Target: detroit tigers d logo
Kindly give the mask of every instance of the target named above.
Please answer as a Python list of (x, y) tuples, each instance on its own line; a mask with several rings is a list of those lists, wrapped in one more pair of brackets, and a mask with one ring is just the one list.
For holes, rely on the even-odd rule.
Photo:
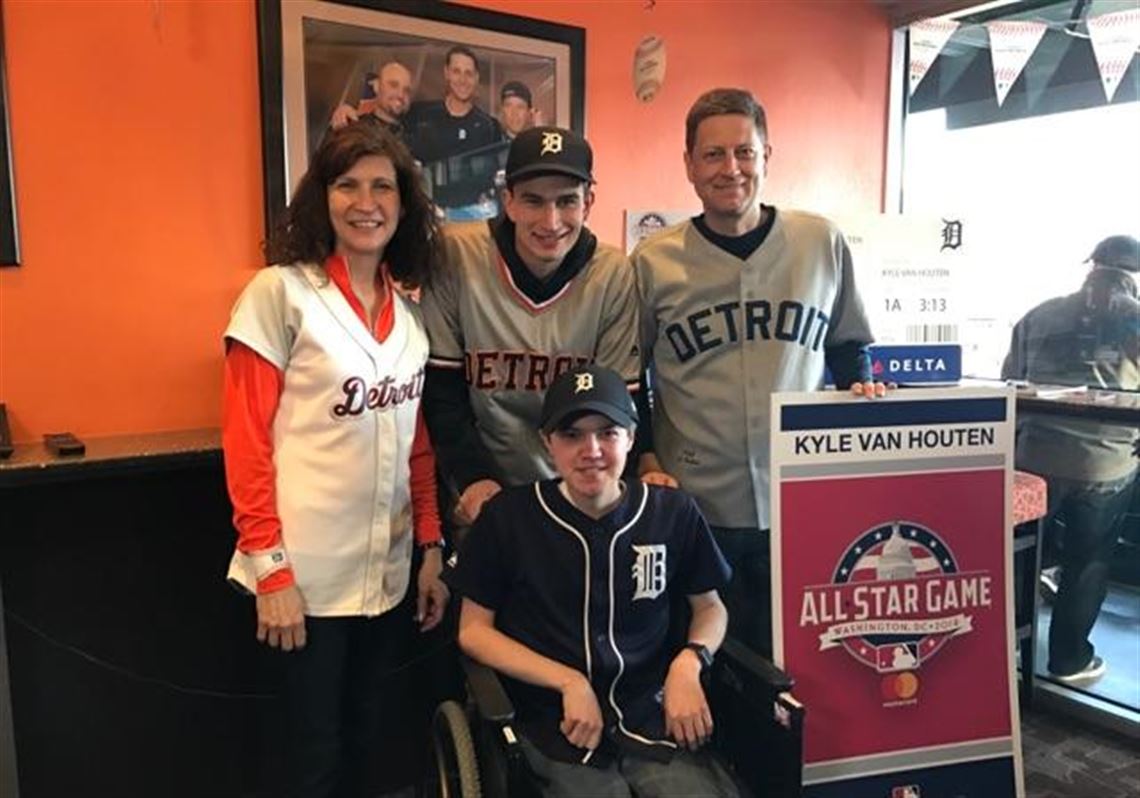
[(666, 547), (662, 544), (652, 544), (650, 545), (631, 545), (636, 557), (632, 570), (632, 574), (635, 584), (634, 601), (642, 599), (653, 599), (662, 594), (666, 587)]
[(549, 153), (556, 154), (562, 152), (563, 146), (563, 138), (561, 134), (556, 132), (544, 132), (542, 138), (540, 156)]

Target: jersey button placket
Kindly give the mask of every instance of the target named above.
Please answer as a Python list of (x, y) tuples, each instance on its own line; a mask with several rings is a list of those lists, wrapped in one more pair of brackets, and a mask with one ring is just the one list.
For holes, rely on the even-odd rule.
[[(384, 566), (391, 533), (392, 481), (382, 482), (377, 478), (375, 493), (376, 503), (374, 508), (367, 552), (368, 568), (366, 580), (366, 605), (373, 614), (383, 609)], [(376, 415), (376, 475), (395, 473), (395, 456), (393, 442), (398, 440), (396, 411)]]
[[(764, 457), (767, 446), (767, 436), (762, 428), (763, 420), (768, 414), (763, 404), (770, 399), (761, 378), (761, 361), (766, 343), (758, 336), (741, 347), (743, 381), (745, 436), (747, 443), (749, 476), (755, 493), (758, 476), (757, 462)], [(742, 268), (740, 292), (742, 309), (747, 307), (748, 302), (761, 297), (761, 275), (757, 266), (746, 262)]]

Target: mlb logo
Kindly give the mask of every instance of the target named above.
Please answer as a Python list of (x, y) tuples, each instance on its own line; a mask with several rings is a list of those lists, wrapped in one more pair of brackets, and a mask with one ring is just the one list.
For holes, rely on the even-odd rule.
[(877, 650), (878, 672), (885, 673), (916, 669), (919, 665), (917, 654), (917, 646), (911, 643), (892, 645), (884, 645)]
[(893, 787), (889, 798), (921, 798), (920, 788), (916, 785), (906, 785), (908, 786)]

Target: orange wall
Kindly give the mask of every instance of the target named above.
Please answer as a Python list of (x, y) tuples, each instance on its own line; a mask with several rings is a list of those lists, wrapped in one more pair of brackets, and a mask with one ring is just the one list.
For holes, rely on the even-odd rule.
[[(683, 173), (684, 117), (690, 105), (703, 91), (720, 85), (750, 88), (767, 109), (773, 154), (764, 198), (769, 202), (825, 212), (842, 209), (879, 211), (885, 159), (890, 29), (885, 13), (872, 3), (853, 0), (659, 0), (651, 11), (644, 0), (616, 2), (612, 0), (467, 0), (466, 4), (586, 27), (586, 134), (594, 148), (598, 203), (590, 226), (604, 239), (621, 244), (623, 208), (693, 209), (697, 202)], [(640, 104), (632, 94), (633, 53), (639, 40), (650, 33), (664, 38), (667, 50), (667, 73), (663, 90), (650, 104)]]
[[(86, 436), (215, 426), (219, 423), (220, 337), (232, 301), (259, 262), (258, 242), (263, 238), (255, 14), (251, 0), (53, 0), (4, 0), (9, 101), (23, 266), (0, 269), (0, 392), (19, 442), (64, 429)], [(587, 132), (595, 147), (599, 198), (591, 224), (603, 239), (621, 243), (623, 207), (689, 208), (695, 204), (681, 167), (684, 112), (696, 95), (712, 85), (745, 85), (755, 90), (768, 107), (774, 155), (766, 196), (772, 201), (823, 210), (879, 207), (884, 157), (889, 30), (884, 16), (870, 4), (825, 2), (660, 2), (649, 12), (642, 2), (518, 2), (479, 0), (474, 4), (587, 28)], [(631, 94), (632, 54), (637, 41), (650, 32), (666, 38), (669, 64), (665, 88), (654, 103), (640, 106)]]
[(23, 266), (0, 269), (0, 398), (6, 402), (17, 440), (33, 440), (45, 432), (68, 430), (84, 436), (216, 426), (219, 416), (221, 332), (234, 296), (258, 262), (258, 243), (262, 236), (260, 147), (255, 15), (251, 2), (4, 0), (10, 117)]

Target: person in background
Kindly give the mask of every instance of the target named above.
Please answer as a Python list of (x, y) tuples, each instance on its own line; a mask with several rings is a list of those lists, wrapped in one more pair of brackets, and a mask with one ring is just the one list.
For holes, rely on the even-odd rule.
[(517, 81), (509, 81), (502, 86), (500, 93), (499, 120), (506, 138), (512, 141), (519, 133), (537, 124), (533, 107), (531, 91), (524, 83)]
[[(506, 489), (485, 505), (446, 580), (463, 596), (458, 642), (470, 656), (501, 672), (516, 709), (522, 749), (546, 796), (630, 796), (631, 787), (641, 797), (738, 795), (728, 775), (699, 750), (711, 736), (714, 720), (700, 680), (724, 638), (728, 615), (717, 593), (726, 583), (730, 572), (694, 502), (682, 492), (622, 479), (638, 416), (621, 375), (599, 366), (579, 366), (558, 376), (547, 391), (541, 411), (541, 436), (556, 467), (557, 478)], [(690, 612), (684, 642), (670, 640), (671, 620), (687, 601)]]
[(369, 73), (367, 80), (372, 97), (363, 99), (357, 109), (344, 103), (335, 110), (330, 121), (330, 127), (335, 130), (360, 119), (376, 124), (387, 129), (398, 137), (403, 135), (403, 120), (410, 107), (412, 94), (412, 76), (410, 71), (398, 61), (392, 60), (382, 65), (378, 73)]
[[(439, 577), (442, 566), (433, 451), (419, 409), (429, 344), (417, 309), (396, 289), (429, 281), (439, 234), (408, 150), (390, 131), (356, 123), (330, 133), (319, 146), (266, 250), (274, 265), (257, 273), (238, 299), (225, 332), (223, 451), (238, 540), (228, 579), (256, 596), (256, 638), (280, 653), (284, 667), (292, 796), (370, 796), (376, 793), (380, 724), (401, 722), (379, 705), (386, 674), (400, 670), (407, 656), (414, 619), (424, 631), (439, 623), (449, 594)], [(413, 547), (424, 551), (409, 595)]]
[[(1048, 524), (1063, 519), (1064, 532), (1060, 542), (1060, 574), (1049, 630), (1049, 671), (1058, 682), (1074, 684), (1089, 683), (1104, 674), (1108, 666), (1088, 639), (1107, 593), (1110, 559), (1137, 474), (1137, 427), (1088, 419), (1029, 414), (1018, 416), (1017, 467), (1044, 476), (1048, 482)], [(1002, 368), (1002, 377), (1038, 383), (1133, 391), (1140, 389), (1140, 306), (1137, 279), (1140, 269), (1140, 242), (1130, 236), (1116, 235), (1099, 242), (1089, 257), (1091, 266), (1078, 292), (1050, 299), (1029, 311), (1013, 328), (1010, 348)]]
[(771, 654), (769, 474), (770, 401), (772, 392), (822, 389), (826, 365), (838, 386), (869, 397), (885, 395), (886, 385), (873, 383), (866, 347), (873, 338), (856, 286), (850, 250), (839, 228), (823, 217), (760, 202), (771, 153), (765, 111), (746, 89), (714, 89), (700, 96), (687, 114), (684, 159), (687, 175), (703, 205), (703, 213), (643, 241), (631, 256), (638, 283), (642, 329), (641, 348), (653, 402), (643, 393), (639, 407), (643, 425), (652, 427), (652, 440), (639, 460), (643, 480), (681, 487), (696, 498), (735, 574), (725, 596), (731, 622), (730, 633), (764, 654)]
[(406, 140), (415, 158), (421, 163), (431, 187), (432, 199), (449, 221), (492, 218), (499, 211), (494, 199), (494, 184), (504, 138), (499, 122), (477, 106), (481, 69), (474, 52), (468, 47), (456, 45), (446, 52), (444, 71), (445, 96), (440, 100), (414, 102), (408, 115)]
[(444, 71), (445, 95), (441, 100), (416, 101), (409, 112), (407, 122), (409, 146), (415, 158), (425, 164), (437, 161), (500, 141), (503, 136), (499, 122), (476, 105), (481, 74), (479, 63), (473, 51), (464, 45), (455, 45), (446, 52)]

